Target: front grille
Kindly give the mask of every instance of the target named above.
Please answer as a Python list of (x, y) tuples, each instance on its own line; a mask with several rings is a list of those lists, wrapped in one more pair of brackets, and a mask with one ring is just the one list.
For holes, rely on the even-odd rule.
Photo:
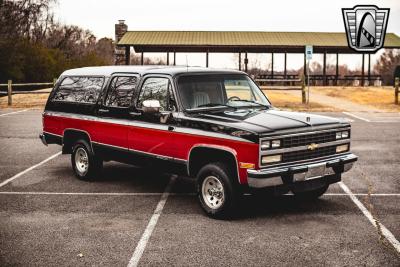
[(284, 153), (282, 156), (282, 162), (288, 162), (305, 160), (309, 159), (322, 157), (326, 156), (333, 155), (336, 153), (336, 146), (327, 146), (329, 147), (324, 147), (318, 148), (314, 150), (310, 150), (296, 151)]
[(329, 132), (325, 132), (310, 134), (297, 135), (288, 137), (284, 137), (282, 140), (282, 148), (288, 148), (300, 146), (307, 145), (314, 143), (318, 144), (321, 143), (331, 142), (336, 140), (336, 131), (331, 131)]

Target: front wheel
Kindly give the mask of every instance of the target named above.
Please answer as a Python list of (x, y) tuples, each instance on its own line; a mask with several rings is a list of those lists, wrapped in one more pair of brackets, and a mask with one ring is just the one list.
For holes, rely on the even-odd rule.
[(323, 187), (315, 189), (308, 191), (300, 191), (292, 190), (293, 194), (298, 198), (304, 200), (314, 200), (318, 198), (324, 194), (327, 190), (329, 187), (329, 185), (324, 185)]
[(95, 155), (92, 150), (89, 144), (84, 140), (78, 140), (74, 145), (72, 150), (71, 159), (72, 166), (75, 174), (77, 178), (88, 181), (94, 179), (100, 172), (102, 168), (103, 164), (102, 159)]
[(236, 190), (235, 185), (232, 180), (232, 172), (222, 163), (212, 163), (204, 166), (199, 172), (197, 178), (197, 191), (200, 204), (202, 208), (206, 213), (209, 216), (213, 218), (226, 218), (232, 216), (237, 205), (239, 194), (238, 190)]

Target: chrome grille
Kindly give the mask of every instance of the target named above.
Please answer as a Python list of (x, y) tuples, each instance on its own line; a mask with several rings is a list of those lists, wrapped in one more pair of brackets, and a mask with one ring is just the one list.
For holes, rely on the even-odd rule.
[(316, 144), (329, 142), (337, 140), (336, 139), (336, 131), (332, 131), (330, 132), (325, 132), (310, 134), (298, 135), (286, 137), (282, 139), (282, 148), (287, 148), (305, 145), (308, 145), (312, 143), (316, 143)]
[(333, 155), (336, 153), (336, 146), (327, 146), (329, 147), (324, 147), (318, 148), (314, 150), (307, 150), (288, 152), (283, 154), (282, 157), (282, 162), (288, 162), (305, 160), (309, 159), (322, 157), (326, 156)]

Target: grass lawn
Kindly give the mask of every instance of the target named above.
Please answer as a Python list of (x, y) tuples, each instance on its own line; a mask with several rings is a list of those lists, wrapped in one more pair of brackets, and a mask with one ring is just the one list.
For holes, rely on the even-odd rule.
[(389, 86), (383, 87), (312, 87), (311, 90), (316, 93), (323, 94), (328, 96), (340, 98), (360, 104), (372, 106), (379, 109), (386, 111), (395, 112), (400, 112), (400, 105), (394, 105), (394, 88)]
[(310, 105), (302, 104), (301, 94), (297, 95), (299, 96), (286, 92), (282, 91), (262, 90), (268, 97), (274, 106), (281, 109), (296, 111), (300, 111), (333, 112), (337, 112), (342, 110), (333, 107), (327, 106), (314, 102), (310, 102)]

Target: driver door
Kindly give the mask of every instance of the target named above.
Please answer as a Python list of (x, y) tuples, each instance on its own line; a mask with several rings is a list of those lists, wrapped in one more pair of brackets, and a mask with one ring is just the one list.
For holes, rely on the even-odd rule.
[[(158, 156), (171, 157), (173, 149), (173, 137), (176, 123), (173, 114), (176, 109), (175, 100), (173, 95), (172, 84), (170, 78), (166, 76), (148, 76), (142, 83), (139, 93), (136, 107), (141, 113), (134, 118), (134, 123), (135, 127), (130, 128), (128, 132), (128, 141), (129, 149), (147, 153), (153, 156)], [(153, 113), (145, 113), (143, 107), (143, 102), (147, 100), (156, 100), (160, 102), (160, 108), (159, 112)]]

